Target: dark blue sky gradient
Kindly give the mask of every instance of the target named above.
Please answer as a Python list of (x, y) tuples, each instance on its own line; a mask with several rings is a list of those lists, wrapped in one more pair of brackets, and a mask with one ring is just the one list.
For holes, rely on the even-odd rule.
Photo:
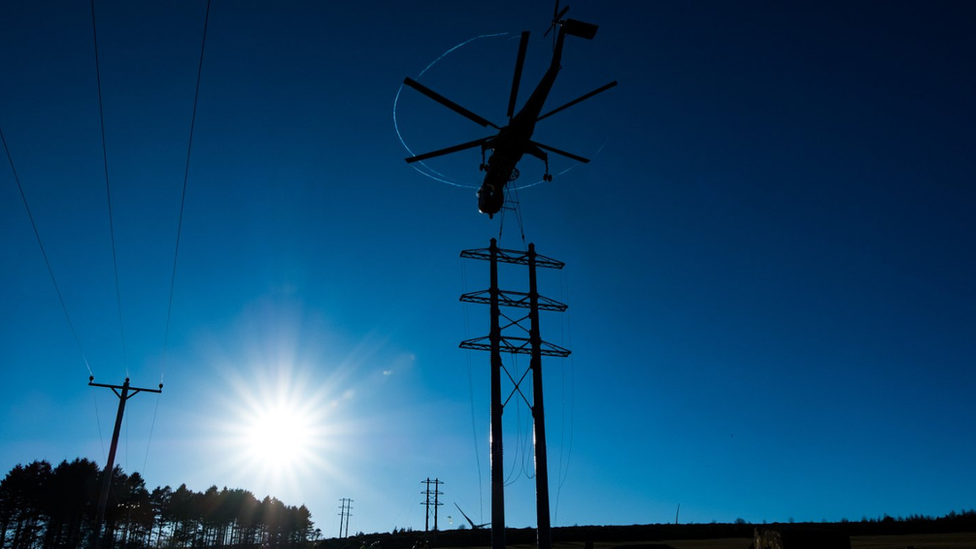
[[(0, 3), (0, 124), (82, 350), (72, 336), (9, 167), (0, 170), (2, 352), (5, 373), (0, 394), (0, 471), (34, 459), (105, 458), (117, 398), (86, 387), (85, 357), (102, 383), (167, 384), (163, 396), (140, 395), (130, 401), (119, 461), (127, 471), (143, 471), (149, 485), (241, 487), (309, 507), (318, 526), (333, 536), (339, 497), (356, 500), (350, 531), (424, 527), (419, 480), (440, 477), (448, 504), (458, 502), (477, 522), (488, 522), (488, 355), (457, 350), (458, 341), (487, 333), (487, 310), (458, 303), (458, 294), (487, 287), (486, 264), (458, 260), (461, 249), (485, 247), (503, 222), (477, 214), (473, 190), (433, 182), (407, 166), (391, 115), (400, 84), (454, 45), (478, 35), (505, 32), (455, 51), (424, 74), (420, 82), (502, 124), (520, 30), (533, 31), (520, 99), (525, 100), (548, 60), (548, 2), (455, 3), (218, 2), (212, 6), (192, 150), (168, 345), (163, 340), (205, 2), (152, 4), (96, 1), (102, 90), (125, 347), (119, 326), (88, 2)], [(682, 522), (812, 520), (944, 513), (974, 506), (976, 339), (976, 107), (976, 9), (971, 2), (838, 2), (792, 5), (775, 2), (577, 2), (569, 15), (601, 26), (592, 43), (570, 37), (549, 108), (616, 78), (621, 86), (539, 124), (538, 141), (594, 158), (588, 166), (554, 159), (555, 181), (520, 191), (526, 241), (568, 265), (561, 273), (541, 273), (541, 292), (571, 305), (568, 314), (543, 316), (543, 337), (573, 350), (572, 359), (544, 362), (554, 525), (670, 522), (679, 503)], [(279, 476), (235, 459), (249, 414), (275, 398), (305, 405), (315, 424), (313, 458)], [(411, 90), (402, 90), (396, 116), (405, 141), (418, 153), (485, 136), (484, 130)], [(534, 525), (534, 483), (524, 474), (527, 410), (512, 404), (506, 411), (509, 525)], [(469, 151), (428, 163), (458, 181), (477, 183), (480, 154)], [(505, 248), (523, 248), (515, 216), (507, 215), (500, 239)], [(542, 176), (542, 164), (528, 157), (519, 166), (526, 184)]]

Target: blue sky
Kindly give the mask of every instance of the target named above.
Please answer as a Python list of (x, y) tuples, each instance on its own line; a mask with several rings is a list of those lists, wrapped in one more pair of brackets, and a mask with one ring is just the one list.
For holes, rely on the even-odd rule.
[[(440, 60), (419, 81), (488, 118), (502, 123), (520, 30), (533, 31), (521, 97), (526, 98), (548, 59), (548, 2), (455, 3), (217, 2), (211, 7), (167, 343), (164, 336), (205, 2), (153, 4), (98, 1), (96, 7), (106, 146), (119, 281), (115, 284), (89, 2), (5, 3), (0, 7), (0, 125), (78, 339), (71, 334), (11, 171), (0, 169), (0, 183), (4, 381), (0, 389), (0, 470), (35, 459), (60, 460), (83, 456), (104, 462), (118, 398), (87, 386), (86, 359), (97, 382), (166, 387), (160, 397), (142, 393), (129, 401), (118, 461), (128, 471), (142, 471), (149, 485), (241, 487), (308, 507), (326, 536), (337, 530), (339, 498), (354, 498), (351, 532), (423, 527), (422, 479), (444, 480), (441, 528), (458, 526), (455, 501), (475, 519), (488, 522), (488, 356), (458, 350), (458, 341), (487, 333), (487, 310), (458, 303), (459, 294), (487, 287), (487, 265), (457, 258), (500, 235), (503, 248), (524, 248), (515, 216), (491, 220), (477, 213), (473, 190), (432, 181), (406, 165), (392, 115), (400, 83), (461, 42), (490, 33)], [(543, 315), (543, 337), (573, 350), (572, 358), (544, 362), (554, 525), (670, 522), (679, 503), (682, 522), (812, 520), (943, 513), (974, 506), (976, 448), (969, 425), (976, 414), (976, 254), (976, 144), (975, 9), (967, 2), (823, 3), (798, 7), (771, 2), (579, 2), (569, 15), (601, 25), (593, 42), (569, 39), (549, 107), (615, 79), (621, 86), (539, 124), (536, 139), (594, 159), (586, 167), (554, 162), (555, 181), (520, 191), (525, 240), (568, 267), (540, 274), (540, 291), (571, 306), (566, 315)], [(421, 152), (484, 136), (484, 130), (409, 89), (397, 101), (397, 123), (410, 149)], [(514, 404), (505, 413), (508, 524), (534, 525), (534, 481), (526, 477), (527, 410)], [(480, 156), (471, 151), (429, 163), (456, 182), (477, 185)], [(303, 442), (288, 455), (261, 451), (251, 443), (268, 418), (284, 418), (275, 446)], [(542, 176), (542, 165), (530, 158), (519, 164), (525, 184)]]

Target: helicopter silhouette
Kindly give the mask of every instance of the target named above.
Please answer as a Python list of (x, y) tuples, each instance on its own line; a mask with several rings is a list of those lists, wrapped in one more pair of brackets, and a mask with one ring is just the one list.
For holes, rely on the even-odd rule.
[[(477, 193), (479, 211), (491, 217), (503, 207), (505, 186), (519, 177), (518, 163), (526, 153), (545, 162), (544, 181), (552, 181), (553, 177), (549, 172), (548, 151), (587, 164), (590, 159), (531, 140), (536, 124), (544, 119), (618, 85), (615, 80), (544, 114), (540, 113), (559, 72), (564, 40), (567, 35), (591, 40), (597, 32), (597, 25), (563, 17), (569, 10), (568, 5), (560, 11), (557, 0), (550, 27), (543, 36), (558, 27), (554, 37), (553, 55), (549, 67), (532, 93), (516, 115), (515, 107), (530, 31), (522, 31), (507, 112), (509, 123), (502, 128), (408, 77), (403, 83), (479, 125), (499, 130), (496, 134), (468, 142), (405, 158), (408, 164), (477, 147), (481, 147), (482, 159), (479, 169), (486, 172), (483, 183)], [(485, 155), (488, 150), (492, 152), (486, 162)]]

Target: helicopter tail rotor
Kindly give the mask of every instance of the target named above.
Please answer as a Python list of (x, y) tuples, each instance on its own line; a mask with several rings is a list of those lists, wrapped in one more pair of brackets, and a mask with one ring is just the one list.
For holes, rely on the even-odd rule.
[[(556, 26), (562, 23), (561, 18), (569, 11), (569, 6), (565, 6), (560, 12), (559, 7), (559, 0), (556, 0), (554, 8), (553, 16), (550, 27), (546, 31), (543, 36), (544, 37), (548, 35)], [(555, 32), (553, 38), (555, 46)]]

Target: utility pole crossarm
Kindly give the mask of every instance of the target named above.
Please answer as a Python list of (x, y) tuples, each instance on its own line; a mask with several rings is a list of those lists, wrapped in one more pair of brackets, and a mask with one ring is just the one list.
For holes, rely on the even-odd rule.
[(123, 394), (118, 392), (125, 389), (128, 394), (124, 398), (128, 399), (140, 392), (162, 393), (163, 383), (158, 384), (158, 389), (143, 388), (139, 388), (128, 386), (128, 377), (125, 381), (125, 385), (114, 385), (95, 383), (93, 382), (94, 376), (90, 376), (88, 385), (94, 387), (99, 387), (112, 389), (119, 398), (123, 398)]

